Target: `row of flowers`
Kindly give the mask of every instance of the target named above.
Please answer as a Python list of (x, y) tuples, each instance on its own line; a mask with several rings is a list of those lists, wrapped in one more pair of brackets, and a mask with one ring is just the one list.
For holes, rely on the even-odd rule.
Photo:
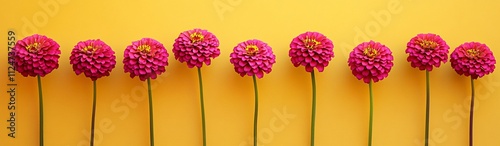
[[(59, 67), (58, 60), (61, 52), (58, 43), (46, 36), (35, 34), (18, 41), (13, 52), (15, 60), (14, 68), (24, 76), (43, 77)], [(144, 38), (134, 42), (125, 49), (123, 62), (125, 72), (129, 72), (132, 78), (138, 76), (143, 82), (148, 78), (154, 79), (165, 71), (168, 61), (169, 54), (163, 44), (151, 38)], [(366, 83), (379, 81), (387, 77), (393, 65), (393, 58), (391, 50), (381, 43), (371, 41), (362, 43), (353, 49), (348, 60), (348, 64), (354, 76)], [(105, 43), (99, 39), (79, 42), (72, 50), (70, 58), (70, 63), (77, 75), (82, 74), (94, 80), (105, 76), (109, 76), (116, 63), (115, 52)], [(215, 35), (205, 30), (196, 29), (182, 32), (176, 40), (172, 50), (177, 60), (181, 62), (186, 62), (189, 68), (196, 67), (200, 68), (204, 65), (211, 65), (211, 59), (220, 56), (219, 42)], [(314, 32), (306, 32), (293, 39), (290, 45), (289, 55), (294, 66), (304, 66), (307, 72), (313, 72), (315, 67), (320, 73), (328, 66), (330, 61), (334, 57), (333, 42), (320, 33)], [(265, 73), (270, 73), (275, 62), (275, 56), (271, 47), (262, 41), (254, 39), (239, 43), (230, 55), (230, 61), (234, 66), (234, 70), (242, 76), (251, 76), (255, 75), (259, 78), (263, 77)], [(468, 76), (476, 79), (494, 71), (496, 62), (492, 52), (486, 45), (478, 42), (467, 42), (457, 47), (451, 55), (451, 65), (458, 74)], [(446, 63), (448, 59), (449, 47), (439, 35), (433, 34), (419, 34), (408, 42), (406, 52), (409, 55), (407, 59), (411, 66), (420, 70), (432, 71), (434, 67), (440, 67), (441, 63)]]
[[(60, 50), (57, 42), (45, 36), (36, 34), (18, 41), (13, 52), (14, 64), (15, 69), (24, 76), (30, 76), (37, 77), (39, 83), (40, 115), (40, 145), (43, 145), (43, 111), (41, 81), (40, 77), (43, 77), (59, 67)], [(151, 38), (145, 38), (132, 42), (124, 51), (123, 65), (125, 73), (129, 73), (132, 78), (137, 76), (140, 80), (149, 82), (150, 132), (151, 145), (154, 145), (152, 95), (150, 91), (150, 79), (154, 79), (166, 71), (169, 54), (163, 44)], [(314, 140), (316, 97), (315, 70), (322, 73), (334, 56), (334, 45), (332, 41), (322, 34), (317, 32), (306, 32), (294, 38), (290, 44), (289, 56), (294, 67), (304, 66), (306, 71), (311, 74), (313, 92), (312, 104), (311, 145), (314, 145)], [(173, 45), (172, 51), (176, 60), (186, 64), (190, 68), (197, 67), (200, 89), (201, 113), (202, 117), (203, 145), (206, 145), (205, 122), (201, 69), (203, 65), (210, 65), (212, 60), (220, 55), (219, 42), (215, 35), (203, 29), (193, 29), (181, 33)], [(382, 80), (387, 77), (393, 66), (393, 56), (391, 50), (386, 46), (376, 41), (362, 42), (352, 50), (347, 62), (354, 76), (365, 83), (369, 84), (370, 98), (370, 125), (368, 145), (371, 145), (372, 121), (373, 117), (372, 92), (372, 84)], [(275, 62), (276, 57), (273, 52), (271, 46), (262, 41), (254, 39), (242, 42), (236, 45), (230, 55), (230, 61), (234, 66), (234, 71), (242, 76), (252, 76), (255, 90), (254, 141), (254, 145), (257, 145), (257, 131), (258, 105), (257, 78), (261, 78), (272, 71), (272, 67)], [(116, 57), (112, 47), (98, 39), (79, 42), (73, 49), (69, 59), (74, 71), (78, 75), (83, 74), (94, 82), (94, 101), (92, 113), (92, 131), (94, 126), (95, 103), (96, 97), (96, 80), (105, 76), (109, 76), (116, 63)], [(416, 35), (408, 42), (406, 51), (408, 55), (407, 60), (413, 67), (426, 72), (427, 98), (425, 145), (428, 146), (429, 103), (430, 99), (429, 86), (429, 72), (447, 62), (450, 46), (438, 35), (429, 33)], [(459, 46), (451, 53), (450, 58), (451, 65), (456, 72), (461, 75), (470, 76), (473, 87), (473, 80), (494, 72), (496, 61), (491, 50), (484, 44), (477, 42), (468, 42)], [(472, 146), (472, 129), (469, 140)], [(93, 130), (91, 136), (91, 145), (93, 145)]]

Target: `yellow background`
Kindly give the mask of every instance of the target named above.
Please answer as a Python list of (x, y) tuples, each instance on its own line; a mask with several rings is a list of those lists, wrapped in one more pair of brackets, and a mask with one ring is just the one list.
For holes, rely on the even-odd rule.
[[(393, 51), (395, 65), (388, 78), (374, 85), (375, 108), (373, 146), (415, 146), (422, 145), (424, 131), (425, 109), (425, 73), (410, 67), (405, 54), (406, 44), (415, 34), (431, 32), (441, 35), (452, 49), (466, 41), (478, 41), (487, 44), (496, 55), (500, 58), (500, 10), (500, 2), (492, 0), (475, 1), (465, 0), (444, 1), (424, 0), (382, 0), (374, 1), (352, 0), (348, 1), (332, 0), (293, 1), (287, 0), (163, 0), (126, 1), (116, 0), (23, 0), (17, 1), (9, 0), (1, 5), (0, 27), (5, 38), (1, 42), (1, 69), (0, 146), (36, 146), (38, 142), (38, 102), (36, 78), (26, 78), (16, 73), (17, 92), (16, 101), (16, 139), (7, 137), (8, 101), (6, 36), (8, 30), (15, 30), (18, 40), (34, 33), (46, 35), (59, 43), (62, 51), (59, 68), (42, 79), (45, 110), (46, 146), (71, 146), (88, 145), (86, 130), (89, 132), (92, 90), (92, 82), (82, 75), (76, 76), (69, 63), (70, 51), (78, 41), (100, 38), (115, 50), (117, 57), (117, 65), (110, 76), (98, 80), (97, 125), (99, 133), (96, 137), (99, 146), (145, 146), (149, 144), (148, 106), (144, 84), (138, 78), (132, 79), (122, 70), (123, 51), (131, 42), (144, 37), (151, 37), (163, 43), (170, 53), (168, 70), (153, 82), (154, 109), (156, 146), (201, 146), (201, 130), (198, 83), (196, 71), (175, 60), (171, 51), (174, 40), (180, 32), (195, 28), (208, 29), (220, 39), (221, 56), (213, 60), (212, 65), (203, 67), (206, 108), (208, 146), (251, 146), (253, 108), (253, 90), (251, 77), (240, 77), (229, 62), (229, 55), (236, 43), (255, 38), (266, 42), (274, 49), (277, 61), (271, 73), (258, 80), (260, 95), (259, 137), (261, 146), (305, 146), (309, 144), (311, 107), (311, 87), (310, 76), (303, 67), (294, 68), (288, 56), (289, 44), (294, 37), (306, 31), (318, 31), (330, 38), (335, 44), (335, 56), (324, 72), (316, 74), (318, 91), (316, 142), (317, 146), (362, 146), (367, 144), (368, 124), (368, 86), (354, 77), (346, 63), (348, 54), (356, 44), (370, 39), (383, 43)], [(435, 146), (467, 146), (469, 97), (471, 93), (469, 78), (457, 75), (450, 66), (449, 62), (431, 72), (431, 139)], [(500, 70), (476, 81), (477, 108), (475, 112), (475, 145), (480, 146), (500, 146)]]

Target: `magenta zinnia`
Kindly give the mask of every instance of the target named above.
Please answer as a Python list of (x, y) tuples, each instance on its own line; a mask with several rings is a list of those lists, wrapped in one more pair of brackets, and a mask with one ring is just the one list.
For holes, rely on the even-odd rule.
[(484, 44), (477, 42), (469, 42), (463, 44), (458, 47), (452, 52), (450, 61), (452, 66), (457, 73), (461, 75), (470, 76), (475, 79), (482, 77), (493, 72), (495, 68), (496, 61), (492, 52), (489, 47)]
[(365, 42), (360, 44), (351, 52), (348, 60), (348, 64), (353, 74), (358, 80), (362, 80), (366, 83), (369, 83), (371, 79), (373, 82), (377, 82), (387, 77), (390, 71), (393, 66), (393, 59), (392, 52), (384, 45), (373, 41)]
[(373, 41), (368, 42), (363, 42), (353, 49), (348, 60), (348, 64), (353, 73), (358, 80), (362, 80), (369, 85), (370, 105), (369, 132), (368, 145), (371, 146), (372, 144), (372, 138), (373, 116), (373, 95), (372, 84), (381, 80), (387, 77), (393, 65), (393, 58), (392, 53), (389, 48), (384, 45)]
[(31, 77), (39, 76), (43, 77), (55, 69), (59, 67), (58, 60), (60, 57), (61, 52), (59, 49), (59, 44), (51, 39), (47, 37), (42, 35), (35, 34), (18, 41), (17, 42), (13, 51), (15, 62), (14, 66), (16, 70), (24, 76), (33, 76)]
[(411, 63), (411, 66), (415, 68), (419, 68), (419, 70), (423, 70), (432, 71), (433, 67), (440, 67), (441, 63), (446, 63), (448, 59), (449, 46), (446, 43), (439, 35), (429, 33), (427, 34), (419, 34), (411, 39), (407, 44), (407, 48), (405, 52), (409, 54), (407, 61)]
[(105, 76), (109, 76), (111, 71), (115, 67), (116, 61), (115, 52), (106, 44), (102, 40), (96, 39), (98, 40), (90, 40), (79, 42), (73, 49), (71, 53), (70, 60), (70, 64), (73, 64), (73, 69), (77, 75), (83, 73), (87, 77), (91, 78), (92, 81), (94, 81), (101, 77)]
[(291, 61), (295, 67), (301, 66), (305, 66), (305, 70), (311, 73), (311, 77), (313, 92), (312, 102), (311, 131), (311, 146), (314, 146), (315, 138), (315, 130), (316, 92), (316, 86), (315, 81), (314, 68), (317, 68), (318, 72), (323, 72), (325, 67), (327, 67), (329, 63), (334, 56), (333, 48), (334, 46), (331, 40), (322, 34), (317, 32), (305, 32), (294, 38), (290, 44), (289, 56), (291, 57)]
[(312, 72), (314, 68), (317, 68), (320, 73), (329, 65), (329, 61), (334, 57), (333, 47), (334, 48), (332, 41), (322, 34), (317, 32), (306, 32), (301, 34), (292, 40), (290, 46), (289, 55), (294, 66), (297, 67), (301, 65), (304, 66), (307, 72)]
[(207, 66), (211, 64), (211, 59), (218, 57), (220, 53), (219, 46), (219, 42), (216, 36), (206, 30), (198, 29), (191, 30), (182, 32), (176, 40), (173, 46), (173, 51), (175, 58), (181, 62), (186, 62), (189, 68), (195, 67), (202, 67), (204, 62)]
[(496, 61), (492, 51), (484, 44), (477, 42), (468, 42), (459, 46), (452, 52), (450, 61), (452, 66), (457, 73), (461, 75), (470, 76), (471, 84), (472, 95), (471, 95), (469, 127), (469, 146), (473, 146), (473, 121), (474, 113), (472, 109), (474, 109), (475, 93), (474, 80), (482, 77), (493, 72), (495, 68)]
[(149, 105), (150, 139), (150, 145), (154, 146), (154, 138), (153, 115), (153, 107), (151, 87), (151, 79), (156, 79), (158, 75), (159, 75), (166, 71), (165, 68), (168, 64), (168, 57), (169, 55), (163, 44), (151, 38), (144, 38), (134, 42), (125, 49), (123, 62), (124, 64), (124, 69), (125, 73), (129, 72), (131, 77), (139, 76), (141, 81), (147, 81)]
[(84, 73), (85, 76), (90, 78), (93, 82), (93, 86), (94, 92), (93, 96), (92, 117), (91, 123), (90, 144), (92, 146), (94, 146), (95, 123), (96, 95), (97, 97), (96, 88), (96, 80), (104, 76), (109, 76), (111, 71), (115, 67), (116, 61), (115, 52), (106, 44), (102, 40), (96, 39), (98, 40), (90, 40), (78, 42), (76, 46), (72, 50), (69, 63), (73, 65), (73, 69), (77, 75)]
[(255, 75), (259, 78), (263, 77), (264, 73), (270, 73), (272, 70), (272, 66), (275, 62), (275, 56), (270, 46), (263, 42), (259, 40), (254, 39), (239, 43), (236, 47), (234, 47), (233, 51), (230, 55), (230, 61), (234, 66), (235, 71), (242, 77), (246, 75), (251, 76)]
[(411, 39), (407, 44), (406, 52), (409, 56), (407, 57), (407, 61), (411, 63), (411, 66), (420, 70), (426, 70), (426, 110), (425, 141), (425, 146), (428, 146), (429, 142), (428, 143), (429, 131), (429, 120), (430, 98), (430, 93), (429, 72), (435, 67), (440, 67), (441, 63), (446, 63), (448, 59), (449, 46), (446, 43), (439, 35), (430, 33), (426, 34), (419, 34)]
[(140, 80), (144, 81), (149, 78), (154, 79), (159, 75), (166, 71), (164, 67), (168, 65), (168, 57), (169, 55), (164, 46), (159, 42), (153, 39), (149, 38), (144, 38), (134, 42), (125, 49), (123, 62), (124, 64), (124, 69), (125, 73), (129, 72), (131, 77), (139, 76)]
[(61, 52), (59, 49), (60, 46), (53, 40), (47, 37), (42, 35), (34, 34), (16, 42), (15, 49), (11, 52), (13, 52), (15, 62), (13, 66), (20, 73), (25, 77), (29, 76), (36, 77), (38, 82), (39, 108), (39, 145), (42, 146), (44, 145), (44, 132), (43, 99), (42, 86), (41, 77), (43, 77), (51, 72), (59, 66), (58, 61), (60, 57)]
[(218, 57), (220, 55), (219, 42), (216, 36), (206, 30), (198, 29), (192, 29), (194, 30), (183, 31), (175, 41), (173, 51), (175, 58), (181, 62), (186, 62), (189, 68), (197, 67), (198, 71), (199, 84), (200, 90), (200, 100), (201, 106), (202, 124), (203, 146), (207, 145), (206, 144), (206, 137), (205, 114), (203, 92), (202, 77), (201, 68), (203, 64), (210, 65), (211, 63), (211, 59)]
[(244, 75), (252, 76), (253, 80), (255, 96), (254, 111), (254, 127), (253, 135), (254, 133), (253, 141), (254, 139), (253, 145), (257, 146), (257, 138), (258, 104), (258, 97), (257, 78), (262, 78), (265, 73), (269, 73), (272, 71), (272, 67), (275, 62), (275, 56), (272, 50), (272, 48), (265, 43), (259, 40), (253, 39), (255, 40), (248, 40), (244, 42), (239, 43), (236, 47), (234, 47), (233, 51), (230, 55), (230, 61), (234, 66), (235, 71), (243, 77)]

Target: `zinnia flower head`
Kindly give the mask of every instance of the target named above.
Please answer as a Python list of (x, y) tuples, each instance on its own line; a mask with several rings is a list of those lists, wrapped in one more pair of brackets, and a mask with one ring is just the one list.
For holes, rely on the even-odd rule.
[(181, 62), (186, 62), (189, 68), (191, 68), (195, 66), (199, 68), (203, 66), (203, 62), (207, 65), (211, 65), (211, 59), (220, 56), (219, 42), (216, 36), (206, 30), (198, 29), (192, 29), (194, 30), (183, 31), (175, 41), (173, 51), (175, 58)]
[(73, 69), (77, 75), (84, 73), (86, 77), (90, 77), (92, 81), (94, 81), (104, 76), (109, 76), (111, 71), (115, 67), (116, 61), (115, 52), (106, 44), (102, 40), (96, 39), (98, 40), (90, 40), (78, 42), (76, 46), (72, 50), (69, 63), (73, 65)]
[(419, 34), (411, 39), (407, 44), (407, 48), (405, 52), (409, 54), (407, 61), (411, 63), (411, 66), (415, 68), (419, 68), (419, 70), (423, 70), (432, 71), (433, 67), (440, 67), (441, 63), (446, 63), (448, 59), (449, 46), (446, 43), (439, 35), (429, 33), (427, 34)]
[(13, 51), (15, 61), (14, 68), (25, 77), (30, 76), (39, 76), (43, 77), (55, 69), (59, 67), (58, 60), (60, 57), (61, 52), (59, 49), (59, 44), (53, 40), (47, 37), (42, 35), (35, 34), (18, 41), (17, 42)]
[(475, 79), (482, 77), (493, 72), (495, 68), (496, 61), (492, 51), (484, 44), (477, 42), (468, 42), (459, 46), (452, 52), (450, 61), (452, 66), (457, 73), (461, 75), (470, 76)]
[(368, 42), (363, 42), (353, 49), (348, 60), (348, 64), (353, 74), (358, 80), (362, 80), (366, 83), (370, 83), (370, 81), (377, 82), (387, 77), (389, 73), (393, 66), (393, 58), (392, 53), (389, 48), (384, 45), (373, 41)]
[(124, 64), (124, 69), (125, 73), (129, 72), (131, 77), (139, 76), (140, 80), (144, 81), (149, 78), (154, 79), (159, 75), (166, 71), (164, 67), (168, 65), (168, 57), (169, 55), (163, 44), (151, 38), (144, 38), (134, 42), (125, 49), (123, 62)]
[(293, 39), (290, 45), (289, 55), (294, 66), (297, 67), (301, 65), (304, 66), (307, 72), (312, 72), (316, 67), (320, 73), (328, 66), (329, 62), (334, 56), (333, 48), (334, 48), (332, 41), (322, 34), (317, 32), (306, 32), (301, 34)]
[(275, 56), (272, 51), (272, 48), (265, 43), (259, 40), (253, 39), (255, 40), (248, 40), (244, 42), (239, 43), (236, 47), (234, 47), (233, 51), (230, 55), (230, 61), (234, 66), (235, 71), (243, 77), (245, 75), (251, 76), (255, 75), (259, 78), (263, 77), (264, 73), (270, 73), (272, 70), (272, 66), (275, 62)]

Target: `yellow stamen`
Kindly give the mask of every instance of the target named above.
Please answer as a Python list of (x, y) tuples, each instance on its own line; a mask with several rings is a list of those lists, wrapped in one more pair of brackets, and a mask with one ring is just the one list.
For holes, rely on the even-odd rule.
[(143, 44), (143, 45), (138, 46), (137, 49), (138, 51), (148, 53), (151, 51), (151, 46)]
[(204, 37), (200, 32), (197, 32), (190, 34), (190, 39), (192, 42), (193, 43), (203, 41)]
[(308, 37), (304, 40), (303, 41), (303, 42), (306, 48), (310, 49), (314, 49), (316, 46), (320, 44), (321, 43), (316, 40), (317, 39), (308, 38)]
[(91, 43), (91, 44), (86, 46), (81, 50), (84, 52), (89, 52), (89, 51), (93, 53), (97, 50), (98, 50), (99, 47), (93, 45), (95, 44)]
[(35, 52), (39, 50), (41, 46), (40, 43), (36, 42), (31, 44), (30, 44), (25, 48), (30, 52)]
[(427, 40), (421, 40), (419, 44), (420, 44), (421, 47), (428, 50), (431, 49), (435, 49), (439, 46), (438, 45), (436, 42)]
[(365, 56), (370, 57), (368, 58), (373, 58), (378, 55), (378, 51), (376, 49), (369, 47), (367, 48), (365, 48), (363, 52)]
[(468, 50), (467, 51), (467, 55), (472, 58), (475, 58), (479, 56), (481, 52), (479, 50), (475, 49), (470, 49)]
[(252, 56), (256, 54), (259, 50), (259, 48), (255, 45), (247, 45), (245, 49), (248, 55), (252, 55)]

